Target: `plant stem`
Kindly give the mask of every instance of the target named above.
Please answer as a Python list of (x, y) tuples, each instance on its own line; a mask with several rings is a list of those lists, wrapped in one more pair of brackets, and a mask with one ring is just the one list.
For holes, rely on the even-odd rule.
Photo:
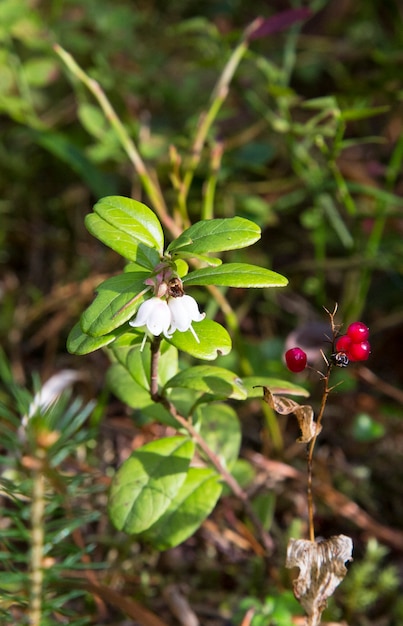
[(247, 494), (228, 470), (224, 467), (219, 458), (215, 453), (208, 445), (197, 430), (195, 429), (190, 420), (179, 414), (174, 405), (167, 397), (160, 394), (158, 387), (158, 367), (160, 352), (161, 337), (155, 337), (151, 343), (150, 389), (150, 394), (153, 401), (162, 404), (176, 420), (188, 433), (203, 452), (230, 488), (236, 497), (240, 499), (247, 514), (258, 532), (263, 545), (268, 554), (272, 553), (273, 549), (273, 542), (270, 536), (264, 528), (260, 520), (253, 509)]
[(180, 214), (185, 224), (188, 219), (186, 206), (188, 193), (193, 180), (194, 174), (200, 161), (203, 147), (205, 143), (208, 133), (220, 110), (228, 94), (229, 89), (229, 85), (237, 69), (249, 46), (249, 39), (254, 30), (260, 24), (260, 17), (247, 27), (243, 33), (240, 42), (233, 51), (222, 72), (213, 90), (210, 100), (210, 104), (207, 110), (200, 115), (196, 134), (191, 149), (191, 156), (189, 164), (182, 183), (178, 197), (178, 206)]
[(307, 453), (307, 495), (308, 513), (309, 535), (309, 540), (315, 541), (314, 520), (313, 486), (312, 484), (313, 478), (313, 457), (316, 441), (319, 434), (328, 396), (331, 390), (329, 386), (329, 379), (332, 366), (329, 364), (325, 375), (323, 379), (324, 387), (319, 413), (316, 422), (316, 429), (315, 434), (309, 443)]
[(44, 529), (45, 495), (45, 478), (42, 469), (43, 451), (37, 450), (35, 462), (39, 465), (33, 469), (32, 476), (33, 482), (32, 491), (31, 518), (32, 538), (30, 560), (30, 578), (31, 584), (28, 613), (30, 626), (41, 626), (42, 610), (43, 580), (43, 563)]

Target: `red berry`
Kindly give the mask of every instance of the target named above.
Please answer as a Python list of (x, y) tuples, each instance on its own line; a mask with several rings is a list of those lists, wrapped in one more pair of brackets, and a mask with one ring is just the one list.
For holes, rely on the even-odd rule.
[(370, 343), (367, 341), (363, 341), (356, 343), (352, 343), (347, 353), (347, 355), (350, 361), (363, 361), (367, 360), (369, 356), (371, 351), (370, 347)]
[(294, 347), (294, 348), (287, 350), (285, 354), (286, 365), (291, 372), (297, 373), (302, 371), (305, 369), (307, 362), (307, 355), (302, 349), (298, 347)]
[(347, 334), (350, 338), (353, 343), (358, 343), (367, 340), (369, 335), (369, 330), (367, 326), (361, 322), (357, 321), (350, 324), (347, 330)]
[(342, 335), (344, 336), (341, 336), (336, 340), (335, 347), (336, 352), (343, 352), (347, 353), (350, 347), (352, 342), (351, 338), (347, 335)]

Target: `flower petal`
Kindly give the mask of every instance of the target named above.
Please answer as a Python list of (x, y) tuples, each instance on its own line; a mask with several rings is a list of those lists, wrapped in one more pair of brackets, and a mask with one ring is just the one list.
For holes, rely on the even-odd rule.
[(204, 314), (200, 314), (197, 303), (191, 296), (184, 295), (176, 298), (171, 297), (168, 301), (168, 306), (171, 312), (172, 320), (169, 331), (173, 333), (176, 329), (183, 333), (191, 328), (192, 321), (200, 321), (204, 318)]
[(183, 295), (181, 299), (181, 303), (185, 308), (189, 315), (192, 321), (197, 321), (195, 322), (202, 321), (205, 317), (205, 313), (200, 313), (196, 300), (192, 297), (188, 295)]
[(134, 319), (128, 323), (133, 327), (139, 327), (146, 326), (148, 330), (152, 335), (157, 336), (163, 333), (168, 336), (168, 330), (171, 324), (172, 320), (171, 312), (166, 301), (156, 297), (152, 297), (141, 305)]

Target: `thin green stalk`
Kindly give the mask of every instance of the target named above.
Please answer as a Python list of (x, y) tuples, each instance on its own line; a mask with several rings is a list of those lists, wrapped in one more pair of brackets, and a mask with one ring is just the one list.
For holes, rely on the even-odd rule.
[(191, 150), (191, 157), (183, 180), (178, 198), (178, 207), (181, 215), (185, 222), (188, 221), (187, 210), (187, 199), (194, 175), (200, 161), (203, 147), (210, 129), (217, 116), (219, 111), (227, 96), (229, 91), (229, 85), (237, 69), (249, 46), (249, 38), (251, 34), (257, 27), (260, 23), (260, 18), (257, 19), (245, 30), (239, 43), (233, 51), (216, 84), (211, 95), (209, 108), (199, 117), (199, 123)]
[(204, 192), (204, 199), (201, 212), (201, 219), (205, 220), (214, 218), (214, 204), (215, 194), (218, 178), (218, 174), (220, 169), (223, 152), (223, 143), (217, 143), (213, 148), (211, 158), (210, 174), (206, 182)]
[(73, 76), (74, 76), (88, 88), (98, 102), (106, 118), (109, 122), (114, 130), (121, 144), (139, 177), (144, 189), (148, 196), (157, 214), (165, 226), (174, 237), (180, 236), (181, 230), (168, 214), (167, 208), (159, 186), (154, 180), (150, 172), (147, 168), (137, 149), (135, 144), (117, 115), (106, 95), (100, 86), (98, 82), (88, 76), (77, 63), (71, 55), (59, 45), (55, 45), (54, 49)]

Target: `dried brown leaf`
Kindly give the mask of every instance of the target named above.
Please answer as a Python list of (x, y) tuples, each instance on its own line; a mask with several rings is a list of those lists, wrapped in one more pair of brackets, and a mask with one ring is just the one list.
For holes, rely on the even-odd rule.
[(344, 564), (352, 559), (352, 552), (353, 546), (351, 538), (344, 535), (338, 535), (322, 541), (316, 542), (305, 540), (290, 539), (287, 550), (286, 568), (298, 567), (300, 571), (298, 578), (293, 583), (295, 597), (296, 597), (306, 612), (308, 617), (307, 626), (319, 626), (322, 613), (326, 606), (328, 599), (346, 575), (347, 569)]
[(301, 432), (301, 436), (297, 441), (301, 443), (309, 443), (313, 437), (320, 433), (321, 427), (314, 422), (314, 415), (312, 407), (308, 405), (301, 405), (287, 397), (274, 395), (267, 387), (263, 387), (264, 391), (264, 398), (271, 408), (281, 415), (288, 415), (292, 413), (296, 416)]

